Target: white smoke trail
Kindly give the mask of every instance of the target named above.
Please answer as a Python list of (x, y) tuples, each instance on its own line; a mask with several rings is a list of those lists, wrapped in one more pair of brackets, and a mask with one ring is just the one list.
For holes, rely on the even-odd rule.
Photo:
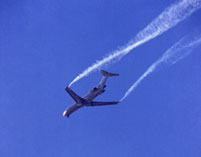
[(98, 61), (91, 66), (89, 67), (76, 77), (69, 85), (70, 86), (82, 78), (86, 76), (90, 73), (98, 69), (104, 65), (116, 61), (127, 54), (132, 50), (138, 46), (150, 40), (163, 33), (185, 19), (186, 18), (201, 7), (201, 0), (180, 0), (172, 5), (166, 9), (144, 29), (137, 34), (135, 38), (124, 47), (122, 49), (118, 50), (111, 54), (107, 57), (102, 59), (103, 60)]
[(120, 101), (122, 101), (138, 86), (141, 82), (144, 79), (158, 68), (163, 64), (167, 64), (171, 65), (174, 64), (191, 53), (194, 48), (201, 44), (201, 36), (198, 37), (190, 41), (186, 38), (182, 38), (180, 41), (175, 44), (165, 52), (161, 58), (160, 58), (148, 68), (146, 72), (132, 85), (121, 99)]

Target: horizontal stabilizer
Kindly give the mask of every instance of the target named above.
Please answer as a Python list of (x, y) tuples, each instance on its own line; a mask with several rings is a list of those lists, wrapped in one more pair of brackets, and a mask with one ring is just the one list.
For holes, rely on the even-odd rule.
[(101, 70), (102, 75), (106, 77), (113, 76), (119, 76), (119, 74), (116, 74), (104, 71), (105, 70)]
[(96, 102), (92, 101), (90, 105), (91, 106), (99, 106), (110, 105), (114, 105), (120, 103), (118, 101), (108, 102)]
[(68, 94), (73, 98), (76, 103), (84, 103), (85, 101), (85, 99), (84, 99), (79, 96), (72, 90), (68, 87), (65, 88), (67, 89), (65, 89)]

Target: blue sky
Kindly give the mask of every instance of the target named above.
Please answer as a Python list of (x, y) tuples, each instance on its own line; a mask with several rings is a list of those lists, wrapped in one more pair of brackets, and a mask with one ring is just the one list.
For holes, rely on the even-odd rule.
[[(125, 1), (121, 0), (77, 0), (73, 1), (57, 0), (20, 0), (1, 0), (0, 5), (0, 85), (1, 89), (0, 100), (0, 156), (8, 157), (12, 156), (49, 157), (95, 157), (111, 156), (120, 157), (168, 157), (173, 156), (192, 157), (200, 157), (201, 153), (201, 105), (200, 91), (201, 87), (201, 64), (200, 60), (201, 54), (199, 49), (194, 49), (193, 53), (173, 66), (162, 68), (155, 72), (142, 82), (130, 96), (117, 106), (93, 107), (95, 108), (86, 107), (76, 112), (68, 119), (62, 116), (63, 111), (74, 102), (65, 91), (65, 87), (83, 70), (112, 51), (124, 45), (163, 11), (167, 7), (176, 1), (172, 0), (129, 0)], [(119, 78), (109, 78), (107, 85), (107, 91), (96, 100), (104, 101), (119, 100), (134, 81), (157, 59), (171, 46), (182, 37), (192, 30), (199, 30), (200, 25), (201, 9), (182, 22), (162, 35), (137, 48), (118, 62), (106, 68), (106, 70), (120, 74)], [(71, 88), (82, 96), (101, 79), (101, 74), (96, 72), (74, 84)]]

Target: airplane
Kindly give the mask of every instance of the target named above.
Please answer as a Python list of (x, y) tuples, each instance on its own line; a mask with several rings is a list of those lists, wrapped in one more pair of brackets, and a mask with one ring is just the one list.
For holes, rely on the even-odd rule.
[(78, 96), (74, 91), (67, 86), (65, 89), (68, 94), (73, 98), (76, 103), (71, 105), (71, 106), (66, 109), (63, 113), (63, 116), (69, 117), (71, 114), (80, 108), (86, 106), (97, 106), (110, 105), (114, 105), (119, 103), (118, 101), (106, 102), (99, 102), (93, 101), (97, 96), (102, 94), (105, 90), (106, 85), (105, 84), (107, 80), (108, 77), (117, 76), (119, 76), (119, 74), (115, 74), (101, 70), (103, 77), (99, 84), (95, 87), (89, 91), (89, 92), (86, 96), (82, 97)]

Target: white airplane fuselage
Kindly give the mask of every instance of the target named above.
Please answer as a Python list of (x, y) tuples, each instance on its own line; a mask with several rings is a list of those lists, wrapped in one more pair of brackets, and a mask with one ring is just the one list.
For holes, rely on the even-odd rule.
[(113, 76), (117, 76), (120, 74), (115, 74), (109, 73), (105, 71), (101, 70), (101, 72), (103, 75), (103, 77), (97, 86), (90, 90), (90, 92), (85, 96), (81, 98), (68, 87), (66, 87), (66, 90), (69, 94), (75, 101), (77, 103), (73, 104), (64, 111), (63, 116), (65, 116), (69, 117), (70, 114), (80, 108), (86, 106), (93, 106), (110, 105), (119, 103), (117, 101), (109, 102), (95, 102), (93, 101), (97, 96), (102, 94), (105, 90), (106, 85), (105, 84), (107, 80), (108, 77)]

